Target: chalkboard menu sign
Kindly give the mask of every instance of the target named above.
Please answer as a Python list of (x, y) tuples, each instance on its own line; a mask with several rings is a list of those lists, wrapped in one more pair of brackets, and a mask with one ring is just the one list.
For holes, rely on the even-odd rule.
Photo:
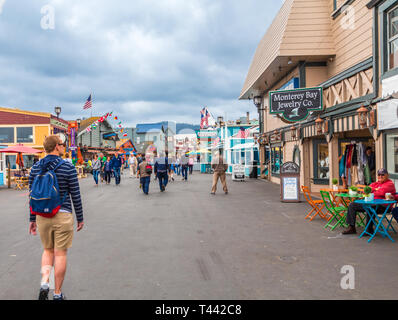
[(300, 167), (296, 163), (292, 162), (287, 162), (282, 165), (280, 173), (281, 183), (281, 202), (300, 202), (300, 188), (299, 190), (300, 182)]

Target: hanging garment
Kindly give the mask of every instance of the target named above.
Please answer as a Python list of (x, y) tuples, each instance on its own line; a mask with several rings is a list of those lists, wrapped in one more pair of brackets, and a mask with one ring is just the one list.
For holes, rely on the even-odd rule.
[(352, 168), (348, 168), (347, 171), (347, 178), (346, 176), (347, 180), (347, 183), (350, 187), (352, 184), (351, 169)]
[(354, 166), (358, 166), (358, 159), (357, 146), (355, 143), (352, 147), (352, 154), (351, 165)]
[(341, 159), (339, 163), (339, 177), (343, 177), (347, 176), (345, 174), (345, 154), (344, 154)]
[(351, 168), (352, 177), (352, 181), (354, 185), (359, 184), (358, 177), (358, 167), (357, 165), (353, 165)]
[(351, 168), (352, 152), (352, 147), (353, 147), (352, 145), (348, 145), (347, 147), (348, 151), (348, 157), (346, 159), (346, 166), (347, 168)]
[(364, 178), (364, 173), (363, 154), (364, 150), (362, 142), (360, 143), (357, 145), (358, 157), (358, 180), (359, 184), (363, 185), (365, 183)]

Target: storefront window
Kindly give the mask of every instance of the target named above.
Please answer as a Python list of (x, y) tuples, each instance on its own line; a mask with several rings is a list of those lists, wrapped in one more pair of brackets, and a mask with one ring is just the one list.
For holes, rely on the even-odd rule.
[(14, 143), (14, 128), (12, 127), (4, 127), (0, 128), (0, 143)]
[(279, 175), (280, 173), (280, 167), (283, 163), (283, 148), (281, 147), (271, 147), (271, 172), (272, 174)]
[(327, 184), (329, 181), (329, 170), (330, 172), (329, 165), (330, 161), (329, 160), (329, 150), (327, 142), (324, 140), (314, 140), (313, 144), (314, 148), (313, 160), (314, 168), (314, 173), (313, 180), (315, 184)]
[(33, 143), (33, 128), (31, 127), (18, 127), (17, 130), (17, 142), (20, 143)]
[(392, 69), (398, 67), (398, 7), (393, 8), (388, 14), (388, 42), (389, 62), (389, 69)]
[(16, 169), (16, 155), (7, 155), (6, 158), (6, 166), (10, 165), (11, 170), (12, 169)]
[(387, 168), (388, 172), (394, 174), (398, 174), (398, 131), (396, 131), (396, 132), (392, 134), (388, 134), (386, 137), (386, 150)]

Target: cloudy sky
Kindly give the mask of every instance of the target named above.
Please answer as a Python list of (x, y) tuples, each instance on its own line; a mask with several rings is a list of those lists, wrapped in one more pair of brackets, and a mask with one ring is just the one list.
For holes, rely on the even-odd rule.
[(52, 112), (57, 104), (62, 107), (62, 119), (73, 119), (91, 116), (89, 111), (83, 111), (82, 107), (89, 94), (93, 93), (93, 115), (101, 115), (111, 111), (118, 115), (125, 125), (162, 120), (172, 120), (180, 122), (200, 123), (200, 108), (206, 105), (215, 117), (220, 115), (232, 120), (244, 115), (248, 111), (257, 118), (256, 110), (251, 101), (237, 101), (257, 45), (282, 4), (281, 0), (73, 0), (0, 0), (0, 106), (38, 111)]

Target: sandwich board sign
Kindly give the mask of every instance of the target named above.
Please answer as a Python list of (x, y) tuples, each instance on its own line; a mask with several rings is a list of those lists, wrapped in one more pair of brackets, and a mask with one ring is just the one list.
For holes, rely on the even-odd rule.
[(300, 182), (300, 167), (296, 163), (292, 162), (287, 162), (282, 165), (280, 173), (281, 181), (281, 202), (301, 202), (300, 197), (300, 188), (299, 190)]

